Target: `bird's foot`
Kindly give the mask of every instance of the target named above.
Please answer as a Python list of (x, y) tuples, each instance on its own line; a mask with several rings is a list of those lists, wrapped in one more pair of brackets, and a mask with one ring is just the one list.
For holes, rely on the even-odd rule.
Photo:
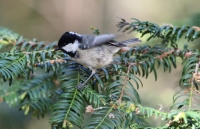
[(86, 85), (82, 83), (82, 84), (77, 85), (77, 87), (76, 87), (78, 90), (82, 90), (85, 86)]

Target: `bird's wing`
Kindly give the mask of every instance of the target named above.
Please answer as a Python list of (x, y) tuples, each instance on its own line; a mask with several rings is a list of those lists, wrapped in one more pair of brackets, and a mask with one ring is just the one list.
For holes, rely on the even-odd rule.
[(115, 34), (103, 34), (101, 35), (96, 36), (88, 35), (83, 35), (82, 44), (79, 45), (79, 48), (82, 49), (87, 49), (95, 47), (100, 45), (106, 43), (116, 37), (118, 36)]
[(136, 44), (141, 42), (142, 41), (137, 38), (135, 38), (131, 39), (125, 40), (118, 42), (114, 40), (110, 40), (108, 43), (114, 46), (121, 47), (131, 47), (136, 45)]

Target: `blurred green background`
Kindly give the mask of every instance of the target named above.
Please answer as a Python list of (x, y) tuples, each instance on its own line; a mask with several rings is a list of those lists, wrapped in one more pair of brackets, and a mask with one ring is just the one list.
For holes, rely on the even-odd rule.
[[(117, 33), (116, 23), (120, 21), (118, 17), (128, 20), (131, 18), (136, 18), (141, 20), (154, 22), (160, 25), (167, 24), (173, 24), (174, 26), (189, 25), (200, 26), (200, 12), (199, 8), (200, 2), (199, 0), (164, 0), (120, 0), (14, 0), (0, 0), (0, 26), (6, 27), (29, 39), (36, 38), (40, 41), (57, 41), (65, 31), (74, 31), (78, 33), (86, 33), (91, 34), (90, 26), (93, 26), (97, 28), (102, 32)], [(153, 75), (146, 79), (141, 77), (141, 78), (145, 85), (138, 90), (142, 101), (142, 106), (148, 106), (159, 109), (161, 103), (163, 111), (169, 111), (169, 108), (172, 103), (172, 96), (175, 92), (180, 90), (178, 83), (181, 73), (181, 65), (180, 62), (177, 69), (172, 69), (172, 73), (165, 72), (164, 74), (162, 69), (159, 69), (158, 78), (156, 82)], [(4, 103), (0, 103), (0, 129), (51, 129), (48, 120), (50, 115), (46, 115), (45, 118), (32, 118), (31, 115), (26, 116), (15, 108), (10, 107)], [(148, 123), (152, 126), (158, 126), (166, 122), (160, 122), (159, 118), (151, 118), (154, 120)], [(159, 43), (159, 40), (153, 40), (150, 42), (146, 42), (145, 38), (143, 38), (143, 44), (152, 44)], [(184, 40), (179, 40), (180, 48), (187, 42)], [(8, 88), (8, 84), (4, 84), (0, 88)], [(128, 38), (135, 36), (130, 34), (125, 37)], [(194, 44), (190, 47), (193, 47), (197, 44)]]

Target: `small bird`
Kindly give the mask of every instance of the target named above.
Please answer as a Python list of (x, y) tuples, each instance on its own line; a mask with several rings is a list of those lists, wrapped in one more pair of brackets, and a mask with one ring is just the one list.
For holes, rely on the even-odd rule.
[(95, 36), (93, 35), (80, 34), (73, 32), (65, 32), (61, 37), (58, 42), (58, 47), (54, 50), (62, 50), (62, 51), (70, 56), (72, 60), (92, 70), (92, 72), (90, 76), (84, 81), (84, 83), (78, 85), (77, 88), (80, 89), (84, 87), (91, 77), (95, 74), (97, 69), (102, 68), (112, 63), (114, 58), (114, 56), (117, 52), (122, 51), (122, 52), (127, 51), (130, 49), (128, 46), (133, 45), (139, 42), (142, 42), (137, 38), (131, 39), (119, 42), (114, 41), (113, 39), (119, 36), (115, 34), (104, 34)]

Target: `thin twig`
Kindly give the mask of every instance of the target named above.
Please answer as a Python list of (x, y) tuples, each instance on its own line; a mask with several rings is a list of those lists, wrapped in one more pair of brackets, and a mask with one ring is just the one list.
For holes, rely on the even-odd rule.
[(56, 62), (61, 63), (65, 63), (66, 61), (67, 60), (60, 59), (57, 59), (53, 60), (46, 61), (43, 63), (44, 62), (40, 63), (33, 64), (35, 65), (33, 66), (37, 67), (46, 63), (47, 62), (51, 62), (49, 63), (54, 64)]
[(30, 52), (21, 52), (25, 54), (29, 54), (36, 53), (46, 51), (51, 51), (52, 52), (56, 50), (53, 49), (51, 50), (42, 50)]
[[(35, 47), (39, 45), (41, 43), (39, 42), (28, 41), (28, 44), (32, 46), (33, 47)], [(45, 46), (51, 44), (53, 42), (50, 42), (46, 41), (42, 43), (41, 46)], [(20, 45), (24, 45), (22, 44), (26, 41), (15, 44), (17, 43), (13, 44), (19, 46)], [(55, 44), (54, 47), (57, 47), (57, 44)]]
[(127, 74), (126, 72), (126, 77), (123, 84), (121, 93), (119, 99), (116, 101), (119, 103), (121, 103), (123, 95), (124, 95), (124, 90), (126, 86), (126, 84), (129, 78), (130, 69), (132, 65), (133, 64), (129, 64)]
[(198, 68), (199, 70), (200, 58), (198, 63), (196, 63), (195, 72), (193, 75), (193, 77), (191, 79), (191, 88), (189, 98), (189, 102), (188, 111), (190, 111), (191, 110), (192, 102), (193, 90), (192, 90), (194, 86), (194, 81), (196, 81), (198, 79), (199, 75)]

